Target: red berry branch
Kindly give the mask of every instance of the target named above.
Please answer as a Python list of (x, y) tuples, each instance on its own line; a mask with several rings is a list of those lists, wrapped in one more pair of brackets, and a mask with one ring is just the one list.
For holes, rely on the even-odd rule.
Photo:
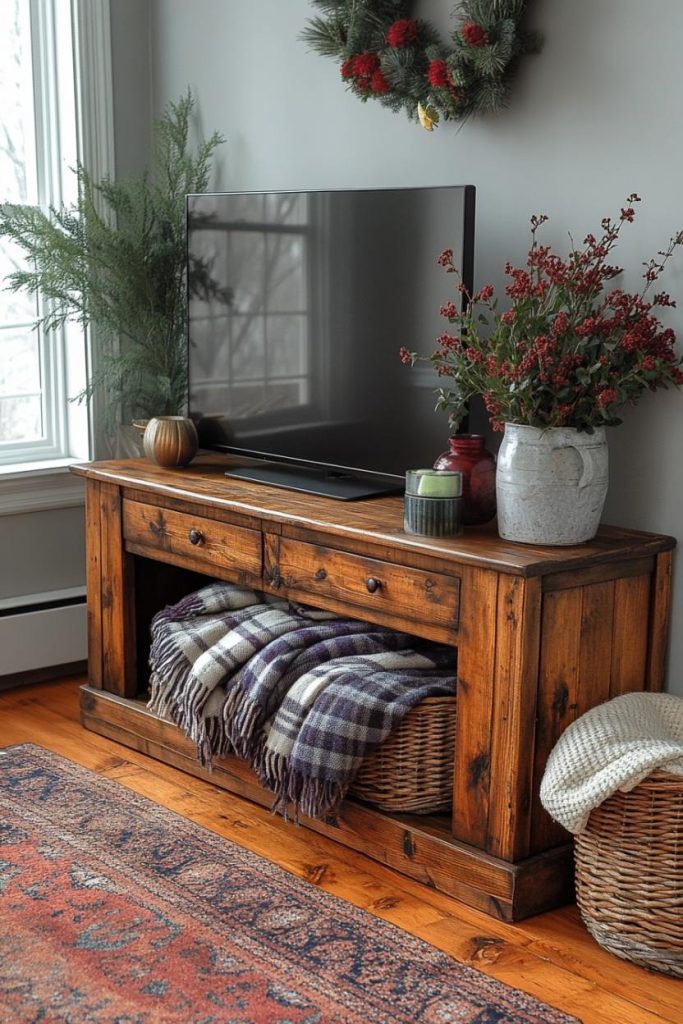
[[(457, 425), (473, 396), (481, 394), (493, 427), (502, 431), (505, 421), (543, 428), (565, 426), (590, 431), (596, 427), (620, 424), (619, 410), (637, 402), (644, 392), (683, 384), (682, 359), (675, 353), (675, 331), (661, 322), (655, 310), (677, 305), (664, 290), (648, 296), (678, 246), (683, 245), (683, 231), (672, 237), (667, 248), (644, 264), (643, 287), (632, 294), (609, 284), (622, 270), (608, 260), (624, 225), (633, 221), (639, 197), (632, 193), (617, 219), (603, 218), (600, 235), (587, 234), (580, 249), (572, 247), (565, 259), (538, 242), (537, 233), (548, 218), (544, 215), (531, 217), (531, 245), (524, 268), (506, 264), (508, 308), (501, 313), (490, 283), (471, 296), (464, 312), (452, 300), (441, 307), (441, 314), (455, 328), (437, 338), (438, 349), (428, 358), (441, 376), (453, 382), (440, 390), (439, 407), (449, 410), (451, 421)], [(465, 292), (450, 249), (438, 256), (439, 264), (458, 278), (458, 291)], [(399, 354), (403, 362), (411, 364), (422, 358), (402, 347)]]

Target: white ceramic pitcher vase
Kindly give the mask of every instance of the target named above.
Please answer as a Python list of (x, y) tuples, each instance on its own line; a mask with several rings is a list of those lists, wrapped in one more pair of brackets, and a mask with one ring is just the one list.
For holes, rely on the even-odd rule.
[(604, 428), (597, 428), (590, 434), (568, 427), (540, 428), (508, 423), (498, 455), (496, 481), (499, 535), (504, 539), (525, 543), (545, 545), (571, 545), (583, 543), (596, 535), (608, 488), (608, 450)]

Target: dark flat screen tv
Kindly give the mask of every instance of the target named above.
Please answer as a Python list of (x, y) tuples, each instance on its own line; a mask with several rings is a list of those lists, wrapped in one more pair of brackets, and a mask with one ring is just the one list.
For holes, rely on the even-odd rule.
[(445, 301), (457, 299), (456, 282), (436, 262), (441, 251), (451, 247), (467, 287), (472, 288), (475, 190), (473, 186), (324, 191), (199, 194), (187, 198), (188, 279), (189, 407), (198, 429), (201, 446), (243, 456), (233, 473), (283, 486), (346, 499), (402, 490), (405, 469), (429, 466), (447, 446), (448, 426), (446, 414), (434, 411), (438, 379), (430, 368), (409, 368), (400, 362), (400, 346), (428, 354), (448, 325), (438, 313)]

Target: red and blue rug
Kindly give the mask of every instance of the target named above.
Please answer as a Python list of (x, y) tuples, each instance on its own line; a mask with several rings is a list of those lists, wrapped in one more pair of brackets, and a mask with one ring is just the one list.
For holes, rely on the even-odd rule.
[(565, 1024), (573, 1019), (454, 961), (417, 939), (322, 891), (168, 810), (41, 748), (24, 744), (0, 751), (0, 1012), (3, 1024), (340, 1024)]

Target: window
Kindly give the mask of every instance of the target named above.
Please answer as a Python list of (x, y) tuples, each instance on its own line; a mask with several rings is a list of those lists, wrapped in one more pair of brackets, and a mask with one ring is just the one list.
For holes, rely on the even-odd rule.
[(311, 338), (313, 256), (311, 196), (306, 194), (266, 193), (219, 198), (213, 211), (213, 196), (200, 197), (201, 212), (190, 225), (191, 250), (207, 268), (218, 267), (218, 277), (229, 285), (230, 301), (221, 293), (192, 300), (194, 334), (220, 339), (220, 345), (205, 344), (191, 352), (195, 397), (205, 396), (207, 409), (213, 409), (217, 400), (222, 410), (229, 407), (231, 420), (251, 420), (257, 430), (275, 416), (279, 425), (287, 421), (287, 410), (296, 409), (300, 418), (301, 408), (312, 403), (315, 393)]
[[(0, 201), (40, 205), (44, 209), (73, 201), (76, 179), (73, 169), (78, 159), (77, 78), (76, 44), (79, 27), (77, 0), (4, 0), (3, 32), (0, 36)], [(85, 348), (82, 330), (74, 326), (46, 335), (33, 328), (41, 310), (41, 299), (2, 290), (0, 294), (0, 465), (30, 464), (87, 454), (81, 438), (88, 433), (86, 411), (76, 412), (67, 397), (80, 391), (85, 371)], [(22, 256), (6, 239), (0, 238), (0, 279), (20, 266)]]

